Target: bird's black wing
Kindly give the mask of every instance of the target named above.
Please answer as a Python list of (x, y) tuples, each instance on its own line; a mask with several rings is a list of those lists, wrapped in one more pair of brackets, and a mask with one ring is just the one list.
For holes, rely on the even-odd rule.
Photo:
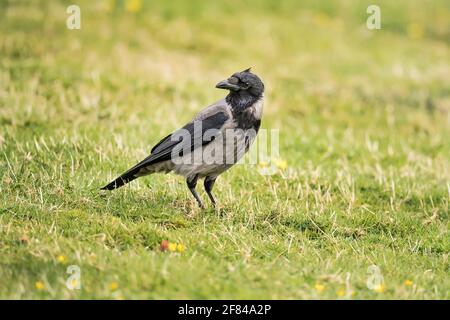
[[(177, 153), (181, 155), (183, 150), (194, 150), (198, 147), (210, 143), (213, 139), (206, 141), (203, 139), (204, 133), (208, 130), (220, 130), (229, 118), (224, 112), (218, 112), (203, 119), (190, 122), (182, 128), (167, 136), (152, 148), (150, 155), (127, 171), (119, 177), (101, 189), (104, 190), (111, 190), (119, 187), (138, 177), (136, 174), (143, 168), (147, 167), (153, 164), (168, 160), (170, 160), (175, 147), (177, 148)], [(188, 133), (190, 138), (191, 139), (184, 139)]]
[[(150, 156), (143, 160), (141, 163), (145, 163), (147, 161), (150, 163), (155, 163), (171, 159), (170, 158), (173, 150), (176, 146), (181, 150), (188, 150), (192, 151), (198, 147), (210, 143), (211, 141), (203, 140), (204, 135), (207, 130), (220, 130), (228, 119), (228, 116), (223, 112), (219, 112), (204, 119), (191, 122), (163, 139), (152, 148)], [(187, 133), (189, 135), (189, 139), (184, 139), (184, 138)]]

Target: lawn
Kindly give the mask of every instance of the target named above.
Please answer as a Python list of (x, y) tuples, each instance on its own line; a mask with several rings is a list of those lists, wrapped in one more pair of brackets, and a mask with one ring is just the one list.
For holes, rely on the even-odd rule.
[[(0, 1), (0, 299), (184, 299), (188, 298), (213, 299), (450, 299), (450, 218), (450, 4), (447, 0), (421, 1), (376, 1), (381, 9), (381, 30), (366, 29), (367, 7), (374, 1), (258, 1), (254, 0), (198, 1)], [(280, 166), (274, 175), (260, 175), (260, 165), (239, 164), (218, 178), (214, 191), (219, 205), (214, 209), (207, 201), (206, 192), (198, 188), (207, 208), (199, 210), (182, 177), (171, 175), (151, 175), (110, 193), (99, 193), (99, 188), (146, 156), (154, 144), (169, 133), (188, 122), (199, 110), (224, 96), (224, 91), (213, 88), (218, 81), (249, 67), (265, 81), (266, 97), (262, 129), (279, 129)], [(81, 30), (66, 29), (67, 7), (75, 2), (81, 9)], [(160, 250), (162, 240), (180, 244), (175, 250)]]

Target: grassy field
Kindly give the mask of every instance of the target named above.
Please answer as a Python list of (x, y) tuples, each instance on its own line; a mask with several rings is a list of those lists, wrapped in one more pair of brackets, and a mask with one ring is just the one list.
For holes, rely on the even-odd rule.
[[(0, 1), (0, 298), (58, 299), (217, 298), (318, 299), (450, 299), (449, 231), (450, 161), (450, 8), (449, 1), (376, 1), (381, 8), (382, 30), (366, 29), (366, 7), (374, 1), (195, 1)], [(280, 158), (288, 164), (273, 176), (261, 175), (255, 165), (238, 165), (219, 178), (215, 188), (219, 207), (200, 210), (191, 196), (182, 177), (155, 175), (143, 178), (104, 196), (97, 189), (144, 157), (158, 140), (191, 119), (198, 110), (223, 97), (224, 92), (213, 87), (217, 82), (249, 66), (264, 79), (267, 90), (262, 128), (280, 130)], [(66, 6), (75, 2), (81, 6), (81, 30), (66, 29)], [(80, 290), (70, 290), (66, 285), (69, 265), (80, 267)], [(159, 250), (162, 240), (180, 244), (175, 252)]]

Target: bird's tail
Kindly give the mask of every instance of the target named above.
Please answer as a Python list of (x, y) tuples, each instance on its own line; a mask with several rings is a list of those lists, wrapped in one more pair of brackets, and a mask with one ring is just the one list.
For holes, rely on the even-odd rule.
[(131, 173), (125, 173), (114, 180), (105, 186), (100, 189), (103, 190), (113, 190), (118, 188), (139, 177)]
[[(153, 154), (152, 154), (128, 170), (113, 181), (100, 189), (103, 190), (113, 190), (118, 188), (139, 177), (153, 172), (151, 170), (152, 160)], [(141, 171), (144, 169), (144, 172)]]

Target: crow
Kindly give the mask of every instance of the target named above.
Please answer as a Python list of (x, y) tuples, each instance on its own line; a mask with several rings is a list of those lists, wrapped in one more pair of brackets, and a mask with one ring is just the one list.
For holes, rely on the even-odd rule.
[(165, 137), (152, 148), (150, 155), (101, 189), (106, 190), (113, 190), (139, 177), (158, 172), (168, 173), (172, 171), (185, 177), (188, 188), (201, 208), (205, 208), (195, 189), (199, 178), (204, 178), (204, 188), (214, 207), (216, 201), (211, 191), (218, 176), (238, 162), (247, 151), (254, 140), (260, 127), (263, 109), (264, 97), (264, 85), (261, 79), (249, 69), (234, 73), (231, 77), (218, 83), (215, 88), (229, 90), (228, 95), (223, 99), (207, 107), (197, 114), (193, 120), (180, 129)]

